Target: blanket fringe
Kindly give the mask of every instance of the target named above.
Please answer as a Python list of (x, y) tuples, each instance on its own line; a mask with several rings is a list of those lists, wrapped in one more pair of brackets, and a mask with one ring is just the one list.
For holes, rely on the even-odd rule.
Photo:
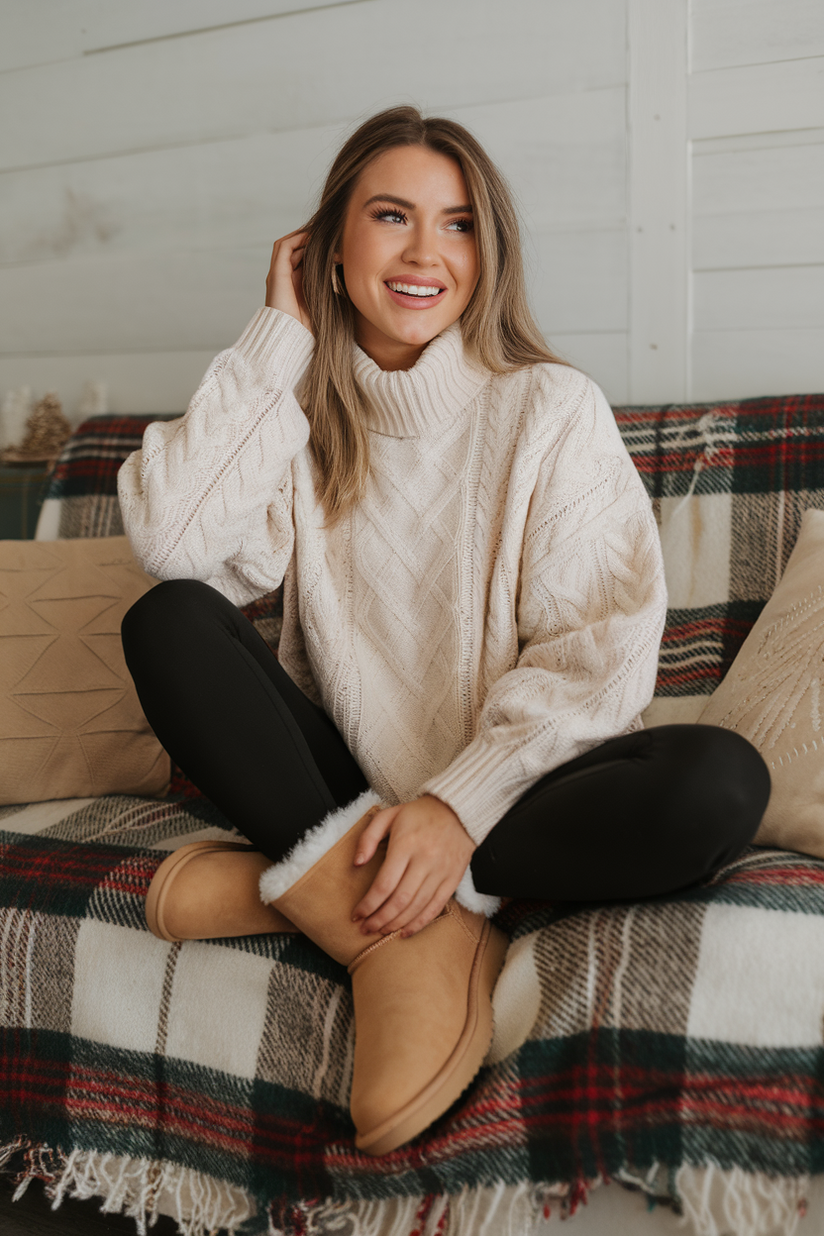
[(560, 1201), (562, 1214), (572, 1213), (587, 1191), (585, 1186), (571, 1190), (566, 1186), (540, 1186), (527, 1182), (516, 1185), (499, 1184), (493, 1187), (462, 1190), (459, 1194), (418, 1196), (400, 1199), (332, 1201), (296, 1204), (288, 1207), (277, 1216), (271, 1215), (267, 1236), (526, 1236), (539, 1221), (550, 1218), (550, 1201)]
[(0, 1149), (0, 1168), (18, 1151), (26, 1150), (27, 1165), (18, 1180), (13, 1200), (19, 1200), (34, 1179), (44, 1180), (46, 1193), (56, 1211), (66, 1197), (101, 1201), (101, 1214), (120, 1213), (135, 1220), (137, 1236), (147, 1236), (147, 1228), (153, 1226), (160, 1214), (169, 1215), (177, 1222), (181, 1236), (216, 1236), (219, 1231), (227, 1236), (239, 1236), (239, 1227), (255, 1214), (255, 1204), (244, 1191), (230, 1183), (175, 1164), (76, 1149), (66, 1156), (43, 1147), (31, 1146), (22, 1138)]
[(810, 1177), (772, 1177), (760, 1172), (747, 1172), (738, 1167), (726, 1171), (712, 1164), (705, 1167), (683, 1166), (676, 1172), (674, 1182), (677, 1198), (687, 1219), (692, 1223), (697, 1236), (764, 1236), (780, 1232), (782, 1236), (795, 1236), (800, 1221), (806, 1214)]
[[(137, 1236), (144, 1236), (162, 1213), (176, 1220), (181, 1236), (244, 1236), (240, 1228), (261, 1230), (267, 1225), (267, 1236), (525, 1236), (554, 1211), (562, 1218), (572, 1214), (591, 1188), (601, 1183), (600, 1179), (575, 1184), (537, 1185), (530, 1182), (465, 1190), (453, 1195), (297, 1203), (257, 1219), (254, 1200), (239, 1187), (178, 1165), (91, 1151), (74, 1150), (68, 1155), (18, 1138), (0, 1148), (0, 1170), (20, 1151), (25, 1151), (26, 1165), (17, 1182), (16, 1201), (35, 1178), (45, 1182), (45, 1191), (56, 1211), (65, 1197), (100, 1201), (103, 1214), (120, 1213), (135, 1220)], [(810, 1176), (774, 1177), (733, 1168), (683, 1166), (674, 1171), (656, 1163), (645, 1173), (618, 1172), (615, 1181), (638, 1188), (656, 1201), (673, 1203), (697, 1236), (797, 1236), (812, 1182)]]
[(18, 1151), (24, 1149), (29, 1145), (24, 1137), (19, 1137), (4, 1146), (0, 1146), (0, 1172), (4, 1168)]

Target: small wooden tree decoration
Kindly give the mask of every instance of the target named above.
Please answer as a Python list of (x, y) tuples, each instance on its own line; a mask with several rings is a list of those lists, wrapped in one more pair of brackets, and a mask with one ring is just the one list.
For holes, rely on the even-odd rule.
[(72, 431), (71, 425), (63, 413), (61, 402), (55, 392), (48, 392), (33, 408), (27, 420), (24, 437), (20, 446), (2, 452), (2, 461), (12, 463), (25, 463), (48, 462), (55, 460)]

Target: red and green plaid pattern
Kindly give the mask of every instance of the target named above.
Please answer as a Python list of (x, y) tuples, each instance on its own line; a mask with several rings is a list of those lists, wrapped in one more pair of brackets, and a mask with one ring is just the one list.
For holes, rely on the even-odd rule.
[[(220, 819), (212, 809), (114, 796), (72, 808), (41, 832), (31, 832), (34, 808), (7, 811), (0, 832), (0, 970), (3, 980), (0, 1136), (6, 1145), (20, 1137), (61, 1154), (78, 1148), (183, 1165), (238, 1186), (283, 1217), (299, 1202), (332, 1197), (341, 1201), (434, 1195), (501, 1182), (548, 1184), (581, 1191), (588, 1181), (706, 1162), (791, 1177), (824, 1170), (824, 1052), (819, 1033), (824, 1001), (824, 863), (776, 851), (752, 850), (705, 886), (643, 904), (582, 907), (575, 913), (541, 904), (511, 904), (498, 919), (513, 939), (508, 966), (532, 984), (532, 1022), (522, 1043), (495, 1042), (488, 1065), (456, 1106), (419, 1140), (379, 1160), (355, 1152), (347, 1106), (352, 1030), (349, 982), (344, 971), (300, 935), (166, 945), (148, 934), (141, 906), (160, 853), (195, 836), (213, 835)], [(727, 951), (741, 950), (769, 943), (759, 967), (730, 994), (717, 987)], [(819, 1016), (818, 1041), (801, 1041), (812, 1012)], [(782, 1027), (794, 1018), (801, 1031), (793, 1043), (781, 1043)], [(751, 1025), (744, 1042), (732, 1037), (738, 1024)]]
[[(802, 512), (808, 507), (824, 507), (824, 395), (797, 395), (701, 405), (619, 408), (614, 411), (621, 433), (652, 500), (661, 526), (670, 590), (670, 608), (662, 645), (656, 696), (691, 698), (695, 714), (723, 677), (781, 574), (798, 535)], [(652, 715), (657, 722), (686, 715), (658, 705)], [(697, 595), (690, 595), (691, 580), (705, 581)]]

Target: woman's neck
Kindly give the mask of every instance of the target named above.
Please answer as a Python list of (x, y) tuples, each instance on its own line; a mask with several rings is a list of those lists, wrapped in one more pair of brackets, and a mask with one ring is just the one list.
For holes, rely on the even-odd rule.
[(409, 343), (392, 339), (378, 330), (360, 314), (356, 312), (355, 340), (364, 353), (381, 369), (388, 372), (409, 370), (414, 367), (428, 345), (429, 339), (422, 343)]

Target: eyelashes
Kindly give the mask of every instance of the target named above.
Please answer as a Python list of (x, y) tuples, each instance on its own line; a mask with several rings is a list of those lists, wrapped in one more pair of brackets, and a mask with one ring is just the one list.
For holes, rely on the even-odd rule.
[(378, 207), (370, 213), (371, 218), (378, 220), (389, 218), (393, 218), (404, 223), (408, 222), (408, 217), (405, 212), (397, 208)]
[[(370, 217), (375, 220), (391, 220), (404, 224), (408, 223), (408, 216), (405, 211), (399, 208), (379, 206), (370, 212)], [(471, 233), (474, 228), (473, 220), (468, 217), (461, 217), (453, 220), (447, 225), (450, 230), (454, 228), (460, 233)]]

